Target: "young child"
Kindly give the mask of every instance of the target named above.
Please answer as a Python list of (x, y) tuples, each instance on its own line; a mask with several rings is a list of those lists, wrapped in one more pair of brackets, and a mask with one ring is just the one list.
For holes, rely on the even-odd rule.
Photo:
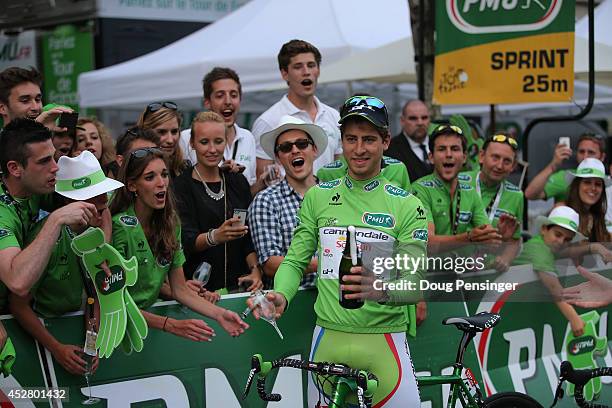
[(548, 217), (541, 216), (536, 219), (536, 223), (540, 225), (540, 233), (524, 244), (523, 249), (519, 256), (512, 263), (516, 265), (525, 264), (533, 264), (533, 269), (544, 284), (548, 288), (555, 299), (555, 303), (561, 312), (569, 322), (574, 336), (578, 337), (582, 335), (585, 324), (571, 305), (564, 301), (559, 300), (563, 288), (558, 278), (558, 272), (555, 265), (555, 256), (568, 242), (586, 239), (578, 232), (579, 224), (579, 215), (572, 208), (565, 206), (558, 206), (552, 210)]

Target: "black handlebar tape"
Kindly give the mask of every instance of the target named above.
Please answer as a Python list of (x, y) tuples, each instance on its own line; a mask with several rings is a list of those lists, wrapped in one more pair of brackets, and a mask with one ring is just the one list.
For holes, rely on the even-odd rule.
[(257, 383), (257, 390), (259, 395), (262, 400), (267, 401), (271, 401), (275, 402), (280, 401), (282, 397), (281, 396), (280, 394), (267, 394), (265, 390), (265, 379), (263, 378), (258, 378)]

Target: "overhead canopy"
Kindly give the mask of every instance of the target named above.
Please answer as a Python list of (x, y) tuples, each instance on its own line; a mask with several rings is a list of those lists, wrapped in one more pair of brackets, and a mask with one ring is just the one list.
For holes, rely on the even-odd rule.
[[(596, 7), (594, 14), (595, 56), (595, 62), (596, 82), (601, 85), (612, 86), (612, 27), (610, 23), (612, 20), (612, 0), (606, 0)], [(576, 41), (575, 48), (575, 70), (577, 78), (581, 80), (587, 80), (588, 76), (588, 14), (577, 22), (575, 28)]]
[(276, 59), (280, 46), (291, 39), (298, 38), (311, 42), (322, 52), (323, 68), (342, 58), (366, 49), (374, 48), (408, 36), (410, 32), (408, 5), (406, 0), (385, 0), (384, 7), (377, 2), (365, 0), (312, 0), (305, 2), (278, 0), (252, 0), (241, 8), (212, 24), (168, 46), (138, 58), (110, 67), (79, 75), (79, 104), (85, 107), (125, 107), (142, 108), (143, 104), (158, 100), (173, 100), (185, 107), (201, 107), (202, 90), (201, 83), (203, 75), (216, 66), (229, 66), (238, 72), (244, 92), (275, 89), (283, 86)]

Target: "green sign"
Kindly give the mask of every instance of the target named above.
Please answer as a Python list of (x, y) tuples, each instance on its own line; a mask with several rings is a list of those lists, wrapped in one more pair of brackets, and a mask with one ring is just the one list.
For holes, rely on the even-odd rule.
[(62, 25), (51, 33), (43, 36), (42, 44), (43, 54), (44, 89), (44, 99), (51, 103), (66, 105), (78, 110), (78, 92), (77, 85), (78, 75), (94, 69), (93, 34), (89, 31), (83, 31), (72, 25)]

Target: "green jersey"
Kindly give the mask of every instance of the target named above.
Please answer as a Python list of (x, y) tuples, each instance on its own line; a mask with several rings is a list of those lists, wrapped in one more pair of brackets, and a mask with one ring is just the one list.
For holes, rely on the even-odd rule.
[(569, 171), (573, 172), (577, 169), (572, 169), (568, 170), (560, 170), (553, 173), (548, 179), (545, 185), (544, 190), (545, 195), (547, 200), (549, 198), (554, 198), (555, 202), (562, 201), (567, 201), (568, 196), (569, 184), (566, 180), (566, 175)]
[(513, 265), (533, 264), (534, 271), (539, 272), (545, 272), (552, 273), (556, 275), (558, 274), (555, 264), (555, 256), (551, 249), (545, 243), (541, 234), (538, 234), (525, 243), (519, 256), (513, 261)]
[[(468, 184), (473, 187), (482, 199), (482, 204), (485, 209), (485, 213), (489, 221), (496, 228), (499, 221), (499, 217), (503, 214), (508, 214), (514, 216), (520, 224), (523, 218), (524, 200), (523, 193), (518, 187), (506, 180), (495, 186), (486, 186), (480, 179), (480, 171), (470, 171), (472, 172), (459, 173), (458, 178), (459, 182)], [(521, 235), (521, 228), (517, 228), (513, 237), (518, 240)]]
[[(400, 161), (389, 157), (383, 156), (381, 171), (382, 176), (399, 187), (407, 191), (410, 191), (410, 182), (406, 166)], [(348, 168), (346, 160), (343, 155), (339, 159), (326, 165), (318, 170), (317, 175), (319, 182), (323, 182), (330, 181), (344, 177), (347, 173)]]
[[(45, 317), (57, 317), (69, 312), (81, 310), (85, 304), (86, 296), (83, 280), (83, 276), (80, 271), (79, 258), (73, 251), (71, 247), (72, 238), (74, 234), (70, 231), (68, 226), (63, 226), (53, 249), (46, 267), (41, 277), (31, 290), (33, 301), (33, 310)], [(29, 242), (34, 240), (47, 220), (43, 220), (36, 225), (29, 234)]]
[[(40, 196), (35, 196), (25, 199), (17, 199), (12, 197), (8, 192), (4, 184), (0, 182), (0, 250), (6, 249), (11, 247), (24, 248), (27, 238), (28, 233), (38, 218), (39, 214)], [(0, 310), (5, 310), (8, 300), (8, 290), (4, 283), (0, 282)]]
[(413, 192), (421, 201), (426, 209), (427, 221), (435, 225), (435, 235), (457, 235), (468, 231), (478, 226), (490, 223), (486, 215), (480, 198), (475, 188), (469, 184), (459, 181), (452, 202), (449, 183), (444, 182), (434, 173), (416, 180), (413, 184)]
[(408, 192), (396, 186), (380, 174), (367, 181), (355, 180), (346, 175), (342, 178), (322, 183), (308, 190), (298, 213), (298, 224), (289, 250), (275, 276), (274, 290), (283, 294), (289, 303), (296, 293), (303, 273), (313, 254), (318, 250), (319, 255), (317, 287), (318, 294), (315, 306), (318, 326), (344, 332), (361, 333), (389, 333), (406, 331), (408, 322), (406, 307), (395, 307), (417, 302), (418, 282), (424, 273), (423, 268), (413, 271), (399, 269), (400, 281), (415, 282), (417, 290), (389, 290), (390, 301), (384, 305), (367, 300), (361, 308), (348, 310), (339, 305), (339, 265), (346, 240), (347, 226), (352, 225), (356, 227), (356, 238), (360, 246), (369, 243), (387, 244), (394, 247), (411, 248), (405, 252), (412, 257), (422, 257), (426, 256), (427, 228), (425, 213), (419, 200)]
[[(126, 212), (115, 214), (113, 218), (113, 245), (126, 260), (136, 255), (138, 262), (138, 279), (135, 285), (127, 288), (139, 308), (148, 308), (157, 300), (160, 290), (169, 272), (182, 266), (185, 261), (182, 245), (169, 259), (155, 257), (149, 245), (143, 230), (134, 212), (134, 208), (130, 207)], [(177, 241), (181, 243), (181, 227), (178, 223), (175, 233)]]

